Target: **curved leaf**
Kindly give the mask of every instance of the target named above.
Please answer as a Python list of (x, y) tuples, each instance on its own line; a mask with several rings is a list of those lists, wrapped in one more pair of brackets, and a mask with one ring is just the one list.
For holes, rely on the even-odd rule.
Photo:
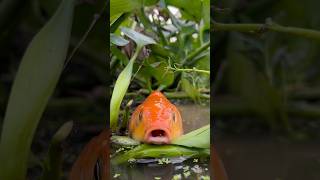
[(74, 0), (63, 0), (55, 14), (33, 39), (26, 51), (19, 67), (11, 92), (4, 120), (0, 145), (0, 179), (8, 179), (21, 180), (25, 178), (27, 166), (26, 166), (30, 147), (35, 130), (42, 115), (48, 101), (53, 92), (62, 71), (67, 53), (69, 42), (72, 24), (74, 4)]
[(118, 46), (124, 46), (128, 44), (130, 42), (120, 36), (114, 35), (116, 34), (111, 33), (110, 35), (110, 39), (111, 43), (112, 43)]
[(179, 146), (171, 145), (156, 145), (142, 144), (127, 152), (123, 154), (118, 155), (111, 159), (111, 162), (117, 164), (125, 163), (132, 159), (150, 158), (150, 157), (154, 158), (171, 157), (185, 156), (186, 157), (196, 157), (207, 156), (210, 154), (209, 149), (205, 149), (193, 148)]
[(112, 95), (110, 105), (110, 127), (114, 130), (116, 127), (118, 119), (121, 103), (129, 86), (132, 75), (132, 71), (134, 62), (134, 59), (131, 59), (125, 68), (120, 74), (115, 84), (115, 86)]
[(122, 15), (122, 13), (129, 12), (130, 12), (134, 9), (138, 8), (140, 5), (141, 4), (139, 0), (110, 0), (110, 7), (113, 7), (111, 8), (110, 9), (110, 22), (112, 22), (116, 19)]
[(151, 44), (156, 44), (156, 42), (151, 38), (135, 31), (131, 29), (124, 27), (122, 27), (121, 30), (124, 34), (133, 40), (137, 45), (137, 46), (141, 47)]
[(173, 144), (190, 147), (205, 148), (209, 148), (210, 146), (210, 125), (206, 125), (206, 126), (200, 128), (182, 136), (174, 140), (172, 143)]

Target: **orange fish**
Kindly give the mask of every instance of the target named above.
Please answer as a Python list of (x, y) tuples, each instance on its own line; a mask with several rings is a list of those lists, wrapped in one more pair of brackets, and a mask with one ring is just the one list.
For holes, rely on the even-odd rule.
[(177, 107), (168, 100), (161, 92), (157, 91), (153, 91), (142, 104), (139, 105), (133, 113), (131, 119), (129, 123), (129, 133), (131, 137), (137, 140), (145, 143), (156, 144), (168, 144), (174, 139), (182, 135), (183, 133), (182, 119), (179, 111)]

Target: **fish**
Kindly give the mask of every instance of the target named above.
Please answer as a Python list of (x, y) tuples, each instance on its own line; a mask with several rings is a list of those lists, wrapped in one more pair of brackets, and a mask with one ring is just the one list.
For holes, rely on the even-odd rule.
[(183, 129), (182, 118), (179, 109), (166, 98), (164, 94), (159, 91), (153, 91), (145, 100), (143, 103), (138, 106), (132, 114), (131, 118), (129, 122), (129, 135), (134, 139), (141, 142), (149, 144), (170, 144), (173, 140), (177, 138), (183, 134)]

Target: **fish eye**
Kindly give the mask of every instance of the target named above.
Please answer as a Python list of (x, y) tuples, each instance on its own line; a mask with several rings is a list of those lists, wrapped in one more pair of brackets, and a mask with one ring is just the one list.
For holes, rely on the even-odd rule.
[(139, 121), (138, 120), (139, 124), (143, 119), (143, 112), (141, 111), (140, 110), (138, 119)]
[(172, 116), (173, 122), (176, 122), (176, 117), (175, 112), (172, 112)]

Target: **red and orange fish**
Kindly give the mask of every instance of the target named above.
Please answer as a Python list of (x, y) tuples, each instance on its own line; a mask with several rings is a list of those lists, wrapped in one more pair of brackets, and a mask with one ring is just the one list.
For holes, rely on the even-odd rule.
[[(136, 108), (131, 117), (129, 124), (129, 135), (133, 138), (144, 143), (159, 144), (169, 144), (174, 139), (182, 135), (183, 131), (182, 119), (178, 108), (173, 104), (159, 91), (154, 91), (147, 97), (145, 101)], [(105, 180), (109, 178), (108, 155), (108, 146), (109, 130), (104, 130), (99, 136), (95, 137), (87, 144), (74, 164), (68, 180), (90, 180), (94, 179), (94, 168), (98, 159), (102, 159), (103, 163), (101, 168), (102, 170), (100, 175), (102, 180)], [(213, 146), (211, 147), (212, 153), (211, 162), (213, 169), (213, 178), (219, 180), (228, 180), (222, 164)]]
[(133, 113), (131, 119), (129, 123), (129, 133), (131, 137), (137, 140), (145, 143), (158, 144), (168, 144), (174, 139), (182, 135), (183, 133), (182, 119), (179, 111), (177, 107), (168, 100), (162, 93), (158, 91), (153, 91), (141, 105), (139, 105)]

